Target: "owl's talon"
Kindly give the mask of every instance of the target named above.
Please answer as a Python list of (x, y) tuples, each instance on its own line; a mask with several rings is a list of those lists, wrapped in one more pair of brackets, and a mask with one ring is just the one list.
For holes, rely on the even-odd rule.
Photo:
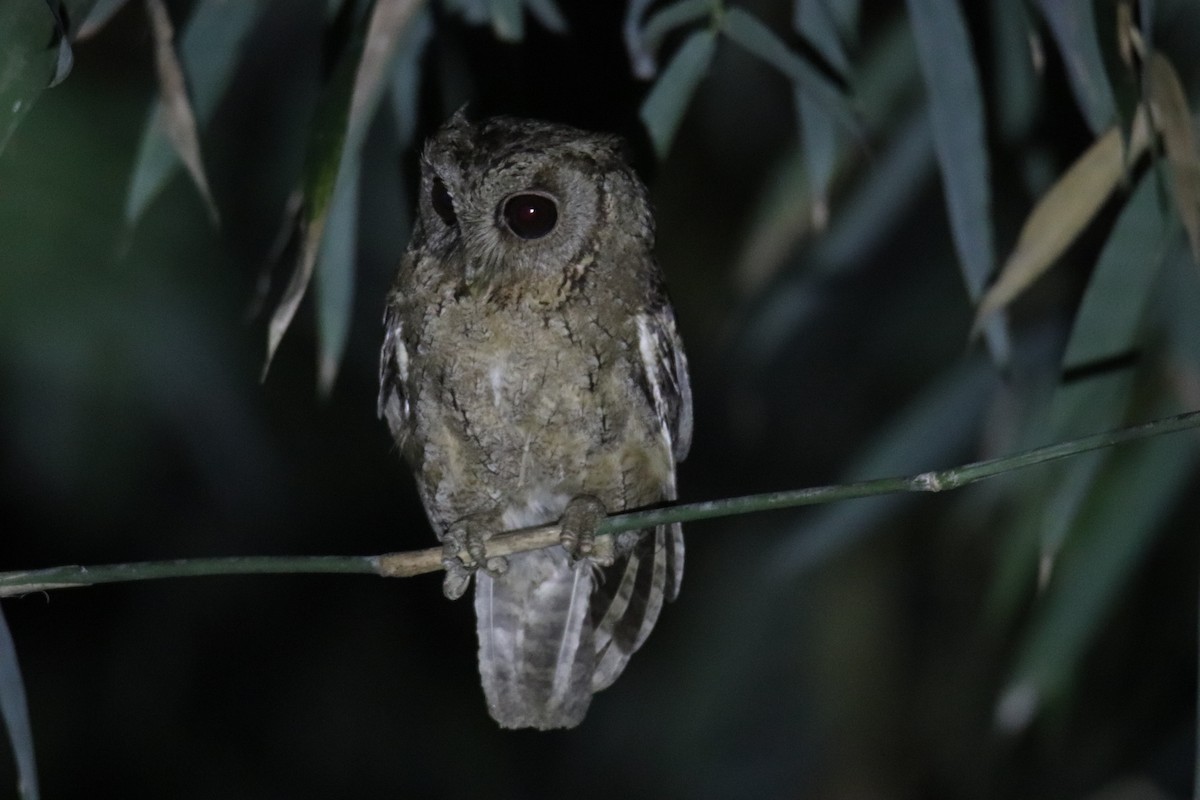
[(596, 530), (606, 515), (606, 509), (600, 500), (590, 495), (582, 495), (572, 499), (565, 509), (560, 521), (561, 528), (560, 543), (575, 562), (586, 559), (594, 563), (612, 564), (612, 554), (611, 541), (607, 539), (596, 541)]
[[(475, 530), (460, 525), (454, 527), (446, 533), (443, 543), (443, 566), (446, 572), (443, 588), (444, 595), (449, 599), (457, 599), (465, 593), (469, 585), (472, 574), (478, 569), (482, 569), (491, 576), (498, 576), (504, 573), (508, 567), (507, 559), (497, 556), (489, 557), (486, 552), (486, 538)], [(466, 558), (462, 557), (465, 550)]]

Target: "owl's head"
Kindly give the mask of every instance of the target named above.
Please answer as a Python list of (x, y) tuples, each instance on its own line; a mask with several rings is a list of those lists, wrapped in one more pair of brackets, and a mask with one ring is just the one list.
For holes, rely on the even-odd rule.
[(653, 242), (653, 223), (645, 189), (622, 156), (619, 138), (539, 121), (499, 117), (472, 124), (460, 110), (427, 143), (423, 154), (418, 232), (425, 247), (441, 254), (444, 268), (461, 269), (464, 282), (472, 288), (540, 278), (561, 279), (565, 271), (582, 275), (603, 253), (623, 260), (622, 247), (648, 254)]

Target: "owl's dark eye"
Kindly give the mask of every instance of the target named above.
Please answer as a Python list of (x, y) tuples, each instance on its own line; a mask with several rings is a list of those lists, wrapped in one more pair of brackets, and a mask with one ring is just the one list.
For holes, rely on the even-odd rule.
[(457, 221), (452, 199), (443, 181), (435, 177), (430, 196), (430, 202), (433, 209), (447, 226), (454, 226)]
[(553, 230), (557, 222), (557, 209), (553, 200), (543, 195), (530, 193), (513, 196), (503, 204), (502, 214), (508, 228), (521, 239), (530, 240), (542, 238)]

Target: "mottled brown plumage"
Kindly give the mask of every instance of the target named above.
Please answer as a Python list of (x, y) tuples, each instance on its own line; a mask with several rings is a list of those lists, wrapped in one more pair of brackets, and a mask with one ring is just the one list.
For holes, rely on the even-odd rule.
[[(687, 454), (691, 435), (691, 399), (684, 355), (653, 252), (654, 224), (644, 188), (620, 155), (617, 139), (559, 125), (501, 117), (473, 125), (459, 112), (428, 143), (424, 151), (418, 219), (386, 308), (378, 407), (414, 473), (429, 519), (447, 548), (446, 595), (461, 596), (471, 573), (453, 556), (463, 546), (479, 558), (488, 538), (497, 532), (563, 520), (568, 534), (586, 545), (599, 515), (675, 499), (675, 464)], [(682, 575), (683, 543), (678, 524), (618, 536), (614, 552), (600, 547), (587, 559), (560, 546), (490, 562), (475, 574), (481, 675), (490, 713), (504, 727), (570, 728), (582, 720), (593, 693), (611, 684), (652, 629), (664, 600), (674, 598)]]

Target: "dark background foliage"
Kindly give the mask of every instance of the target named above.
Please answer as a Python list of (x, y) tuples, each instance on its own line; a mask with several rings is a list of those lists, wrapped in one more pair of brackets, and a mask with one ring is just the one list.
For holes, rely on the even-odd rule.
[[(905, 4), (863, 2), (848, 42), (849, 75), (791, 28), (791, 3), (751, 2), (744, 6), (853, 99), (863, 129), (841, 134), (825, 226), (812, 225), (821, 194), (799, 147), (792, 82), (751, 53), (723, 40), (662, 162), (638, 118), (651, 83), (634, 77), (622, 37), (624, 3), (560, 2), (570, 30), (558, 35), (527, 17), (521, 42), (504, 42), (445, 3), (435, 3), (414, 121), (380, 112), (365, 139), (349, 336), (333, 392), (319, 396), (314, 359), (320, 335), (307, 299), (260, 385), (266, 321), (246, 315), (305, 159), (310, 121), (345, 37), (321, 4), (271, 1), (249, 34), (232, 81), (200, 135), (219, 228), (181, 170), (134, 221), (125, 214), (130, 177), (156, 88), (152, 36), (141, 4), (128, 4), (93, 38), (76, 44), (70, 78), (40, 96), (0, 154), (0, 569), (218, 555), (376, 553), (429, 546), (434, 539), (374, 405), (382, 300), (407, 237), (417, 155), (398, 126), (413, 123), (417, 143), (466, 99), (473, 114), (520, 113), (623, 134), (657, 204), (660, 253), (692, 364), (698, 432), (680, 475), (685, 501), (929, 470), (1200, 405), (1197, 271), (1170, 199), (1165, 168), (1140, 161), (1057, 266), (1010, 308), (1011, 359), (999, 366), (970, 334), (974, 311), (958, 263)], [(1189, 794), (1195, 743), (1197, 506), (1192, 434), (1066, 467), (1040, 467), (946, 496), (862, 501), (689, 525), (688, 577), (642, 652), (574, 732), (500, 732), (487, 716), (478, 682), (471, 604), (443, 600), (438, 575), (402, 580), (322, 576), (206, 578), (37, 593), (3, 601), (26, 684), (44, 798), (123, 797), (629, 796), (875, 798), (1181, 797)], [(1010, 253), (1032, 204), (1095, 139), (1045, 6), (963, 2), (978, 68), (997, 254)], [(1064, 402), (1064, 354), (1088, 307), (1103, 326), (1114, 312), (1088, 300), (1139, 180), (1156, 181), (1154, 211), (1169, 227), (1134, 243), (1127, 275), (1155, 264), (1142, 320), (1097, 374), (1127, 391)], [(1153, 31), (1194, 102), (1200, 90), (1199, 13), (1181, 0), (1156, 3)], [(1142, 301), (1128, 288), (1103, 290), (1111, 307)], [(295, 254), (278, 259), (268, 315)], [(0, 758), (0, 797), (17, 783), (9, 760)], [(679, 28), (664, 39), (667, 61), (693, 29)], [(1042, 71), (1019, 68), (1030, 61), (1026, 31), (1034, 33)], [(180, 27), (194, 4), (168, 5)], [(1058, 402), (1075, 410), (1053, 425)]]

